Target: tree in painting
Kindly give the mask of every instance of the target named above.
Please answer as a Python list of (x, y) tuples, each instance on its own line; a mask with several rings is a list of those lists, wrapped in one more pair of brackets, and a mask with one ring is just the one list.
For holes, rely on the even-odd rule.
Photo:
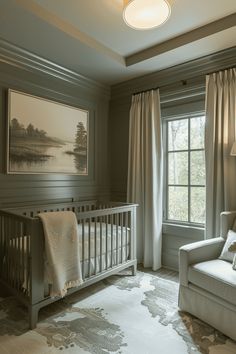
[(81, 122), (80, 121), (77, 125), (77, 129), (75, 141), (75, 147), (74, 151), (79, 152), (86, 151), (87, 149), (87, 132), (85, 128), (83, 123)]
[(87, 163), (87, 131), (84, 126), (83, 122), (79, 122), (77, 125), (77, 129), (75, 137), (74, 151), (73, 152), (75, 157), (74, 161), (76, 166), (78, 170), (85, 168)]

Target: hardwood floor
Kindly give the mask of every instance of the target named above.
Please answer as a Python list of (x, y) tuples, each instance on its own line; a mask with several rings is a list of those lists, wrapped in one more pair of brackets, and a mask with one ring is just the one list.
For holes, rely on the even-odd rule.
[(164, 279), (175, 281), (177, 284), (179, 281), (179, 273), (173, 270), (165, 269), (167, 268), (162, 268), (156, 271), (154, 271), (150, 268), (144, 268), (140, 263), (138, 266), (138, 270), (143, 272), (151, 274), (155, 276), (155, 275)]

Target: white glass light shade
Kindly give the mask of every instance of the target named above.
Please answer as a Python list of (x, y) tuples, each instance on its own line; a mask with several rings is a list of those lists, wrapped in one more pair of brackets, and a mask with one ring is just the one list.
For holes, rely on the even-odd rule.
[(154, 28), (159, 26), (166, 22), (170, 15), (171, 9), (169, 3), (165, 0), (124, 0), (124, 5), (123, 18), (127, 25), (135, 29), (145, 30)]
[(235, 141), (232, 146), (232, 148), (230, 154), (232, 156), (236, 156), (236, 141)]

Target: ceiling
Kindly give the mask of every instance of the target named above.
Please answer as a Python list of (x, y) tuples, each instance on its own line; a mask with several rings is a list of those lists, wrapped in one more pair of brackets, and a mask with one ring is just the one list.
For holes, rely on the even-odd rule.
[(172, 8), (171, 18), (161, 27), (147, 31), (138, 31), (127, 27), (122, 18), (122, 8), (123, 0), (0, 0), (0, 36), (4, 39), (27, 50), (76, 72), (96, 80), (110, 85), (165, 68), (222, 50), (236, 45), (236, 0), (168, 0)]

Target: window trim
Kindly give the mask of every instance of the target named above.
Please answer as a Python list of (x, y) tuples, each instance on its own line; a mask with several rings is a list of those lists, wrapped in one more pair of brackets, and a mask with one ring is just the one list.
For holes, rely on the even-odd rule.
[[(163, 170), (163, 188), (164, 192), (163, 195), (163, 224), (165, 224), (194, 228), (205, 229), (205, 223), (199, 223), (187, 221), (182, 221), (178, 220), (168, 219), (168, 199), (169, 195), (168, 194), (169, 188), (168, 188), (171, 184), (168, 183), (168, 157), (169, 153), (174, 152), (188, 152), (188, 166), (190, 166), (190, 155), (189, 151), (205, 151), (205, 149), (197, 148), (199, 149), (190, 149), (190, 119), (200, 117), (205, 115), (205, 110), (201, 110), (193, 113), (178, 114), (173, 116), (168, 116), (163, 118), (163, 140), (164, 144), (163, 145), (164, 149)], [(183, 119), (188, 119), (188, 129), (189, 133), (188, 136), (188, 150), (168, 151), (168, 122), (179, 120)], [(191, 208), (190, 210), (191, 196), (191, 191), (190, 193), (191, 187), (195, 186), (190, 184), (190, 173), (188, 173), (188, 185), (177, 185), (189, 188), (188, 189), (188, 220), (190, 220), (190, 216)], [(195, 185), (198, 187), (206, 187), (206, 185)]]

